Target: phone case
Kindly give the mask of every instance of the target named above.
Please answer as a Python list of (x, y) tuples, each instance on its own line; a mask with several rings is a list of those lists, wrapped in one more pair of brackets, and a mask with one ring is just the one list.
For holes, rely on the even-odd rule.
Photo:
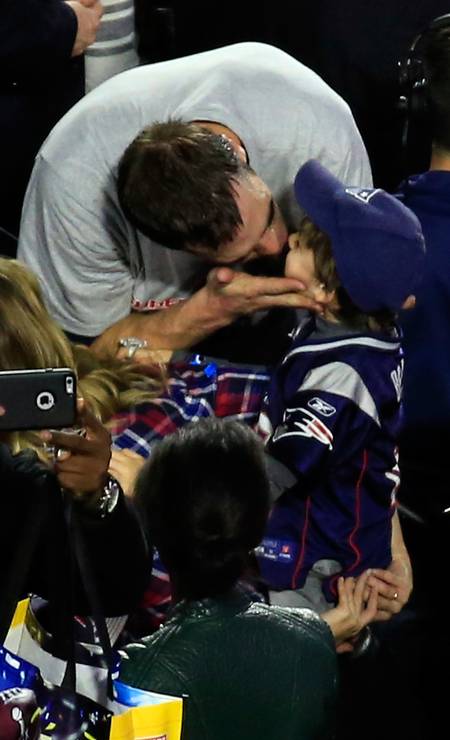
[(69, 427), (74, 424), (76, 415), (76, 375), (70, 368), (50, 368), (39, 370), (24, 370), (4, 371), (0, 372), (0, 430), (7, 431)]

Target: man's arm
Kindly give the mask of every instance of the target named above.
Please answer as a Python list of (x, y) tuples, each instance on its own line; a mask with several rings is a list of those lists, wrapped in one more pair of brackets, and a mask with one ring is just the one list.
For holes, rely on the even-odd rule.
[(2, 4), (2, 13), (0, 23), (0, 60), (10, 76), (20, 75), (33, 76), (42, 73), (44, 69), (61, 60), (68, 60), (73, 56), (83, 53), (86, 47), (95, 40), (95, 35), (101, 18), (102, 8), (100, 0), (76, 0), (65, 2), (61, 0), (19, 0), (5, 0)]
[(98, 354), (109, 355), (117, 353), (119, 338), (131, 336), (146, 340), (149, 346), (158, 349), (185, 349), (197, 343), (219, 329), (229, 325), (240, 316), (246, 315), (273, 307), (307, 308), (320, 311), (321, 307), (301, 292), (305, 288), (301, 282), (288, 278), (257, 277), (241, 272), (236, 272), (227, 267), (220, 267), (212, 270), (209, 274), (206, 284), (190, 298), (167, 309), (149, 314), (133, 313), (109, 327), (94, 342), (91, 346)]

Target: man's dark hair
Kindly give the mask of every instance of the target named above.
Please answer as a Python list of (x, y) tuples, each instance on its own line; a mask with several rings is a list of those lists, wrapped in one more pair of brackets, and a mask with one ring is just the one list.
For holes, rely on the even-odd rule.
[(198, 125), (177, 120), (155, 123), (145, 128), (126, 149), (119, 164), (118, 177), (118, 192), (120, 204), (128, 220), (138, 229), (153, 240), (167, 247), (182, 249), (194, 244), (216, 249), (221, 244), (232, 240), (242, 221), (235, 199), (235, 183), (248, 171), (248, 167), (240, 161), (228, 140)]
[(173, 580), (178, 598), (194, 599), (215, 596), (226, 592), (234, 585), (251, 563), (249, 553), (261, 542), (269, 510), (269, 484), (265, 469), (262, 443), (251, 429), (237, 422), (211, 418), (189, 424), (178, 432), (165, 438), (153, 451), (150, 459), (142, 470), (137, 483), (135, 500), (144, 515), (150, 539), (156, 547)]
[(432, 139), (434, 143), (443, 148), (450, 151), (450, 21), (447, 27), (431, 30), (424, 35), (423, 44), (423, 57), (428, 88), (428, 102), (430, 110)]

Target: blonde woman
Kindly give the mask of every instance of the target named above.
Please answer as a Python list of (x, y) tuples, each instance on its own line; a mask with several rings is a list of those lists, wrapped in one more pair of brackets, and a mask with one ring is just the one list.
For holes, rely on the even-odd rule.
[[(100, 420), (114, 408), (113, 397), (118, 408), (123, 401), (118, 381), (135, 377), (125, 364), (117, 373), (116, 386), (111, 379), (113, 370), (103, 378), (100, 370), (96, 381), (87, 374), (91, 387), (85, 394), (96, 410), (95, 415), (89, 411), (86, 403), (79, 403), (79, 423), (86, 429), (86, 437), (82, 438), (61, 432), (45, 433), (46, 440), (35, 432), (3, 432), (0, 441), (0, 477), (2, 481), (2, 520), (4, 524), (0, 547), (2, 562), (7, 564), (0, 578), (0, 603), (14, 592), (19, 597), (29, 591), (51, 599), (58, 596), (50, 589), (66, 577), (67, 543), (58, 493), (58, 484), (77, 494), (77, 505), (87, 553), (90, 558), (105, 613), (109, 615), (127, 613), (137, 605), (149, 579), (148, 552), (135, 516), (120, 491), (116, 489), (114, 504), (105, 511), (99, 507), (110, 488), (107, 472), (110, 453), (110, 437)], [(28, 270), (16, 262), (0, 258), (0, 366), (2, 370), (53, 367), (74, 367), (74, 359), (71, 347), (64, 335), (49, 317), (43, 304), (37, 282)], [(15, 561), (24, 537), (36, 541), (31, 568), (22, 585), (12, 582)], [(89, 609), (83, 589), (77, 579), (74, 585), (74, 604), (79, 614)], [(45, 451), (45, 440), (50, 441), (64, 451), (51, 471)], [(147, 378), (142, 393), (150, 395), (160, 383)], [(103, 395), (93, 391), (97, 382), (99, 388), (104, 386)], [(38, 453), (40, 460), (30, 452), (30, 448)], [(56, 563), (54, 551), (61, 553)]]
[[(114, 448), (139, 466), (149, 454), (154, 443), (192, 421), (213, 415), (231, 417), (249, 422), (255, 420), (268, 379), (267, 372), (238, 368), (218, 368), (211, 363), (192, 364), (187, 360), (171, 363), (166, 373), (151, 355), (147, 365), (135, 365), (133, 357), (123, 359), (107, 358), (100, 360), (84, 346), (71, 344), (64, 333), (51, 318), (45, 306), (37, 279), (29, 269), (18, 261), (0, 258), (0, 362), (2, 370), (55, 367), (68, 367), (76, 370), (79, 392), (99, 420), (110, 429)], [(171, 597), (167, 574), (158, 561), (154, 563), (152, 583), (145, 597), (144, 632), (153, 629), (164, 619)], [(46, 446), (37, 431), (9, 433), (7, 443), (13, 454), (31, 448), (47, 463)], [(134, 481), (127, 466), (117, 466), (113, 457), (109, 471), (131, 493)], [(121, 537), (118, 544), (123, 552), (123, 542)], [(142, 574), (136, 571), (142, 585)]]
[[(0, 362), (2, 370), (69, 367), (77, 371), (79, 395), (84, 398), (96, 417), (106, 425), (115, 414), (136, 404), (150, 400), (163, 391), (163, 375), (158, 366), (139, 369), (131, 361), (99, 360), (85, 347), (71, 344), (64, 333), (51, 318), (45, 306), (37, 279), (29, 269), (17, 261), (0, 258)], [(7, 442), (13, 452), (33, 448), (42, 459), (46, 459), (45, 446), (41, 437), (36, 431), (12, 432)]]

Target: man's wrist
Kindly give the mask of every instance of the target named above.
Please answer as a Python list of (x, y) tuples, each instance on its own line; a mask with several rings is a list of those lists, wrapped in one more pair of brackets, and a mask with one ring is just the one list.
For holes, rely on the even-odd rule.
[(116, 507), (122, 493), (122, 489), (118, 481), (112, 476), (108, 474), (105, 483), (101, 489), (91, 494), (85, 494), (83, 497), (78, 499), (85, 511), (94, 516), (102, 519), (112, 513)]
[(217, 298), (212, 292), (207, 284), (191, 296), (189, 300), (190, 307), (193, 307), (192, 316), (192, 322), (195, 327), (198, 327), (198, 333), (201, 338), (229, 325), (238, 317), (237, 313), (234, 317), (224, 310), (223, 300)]

